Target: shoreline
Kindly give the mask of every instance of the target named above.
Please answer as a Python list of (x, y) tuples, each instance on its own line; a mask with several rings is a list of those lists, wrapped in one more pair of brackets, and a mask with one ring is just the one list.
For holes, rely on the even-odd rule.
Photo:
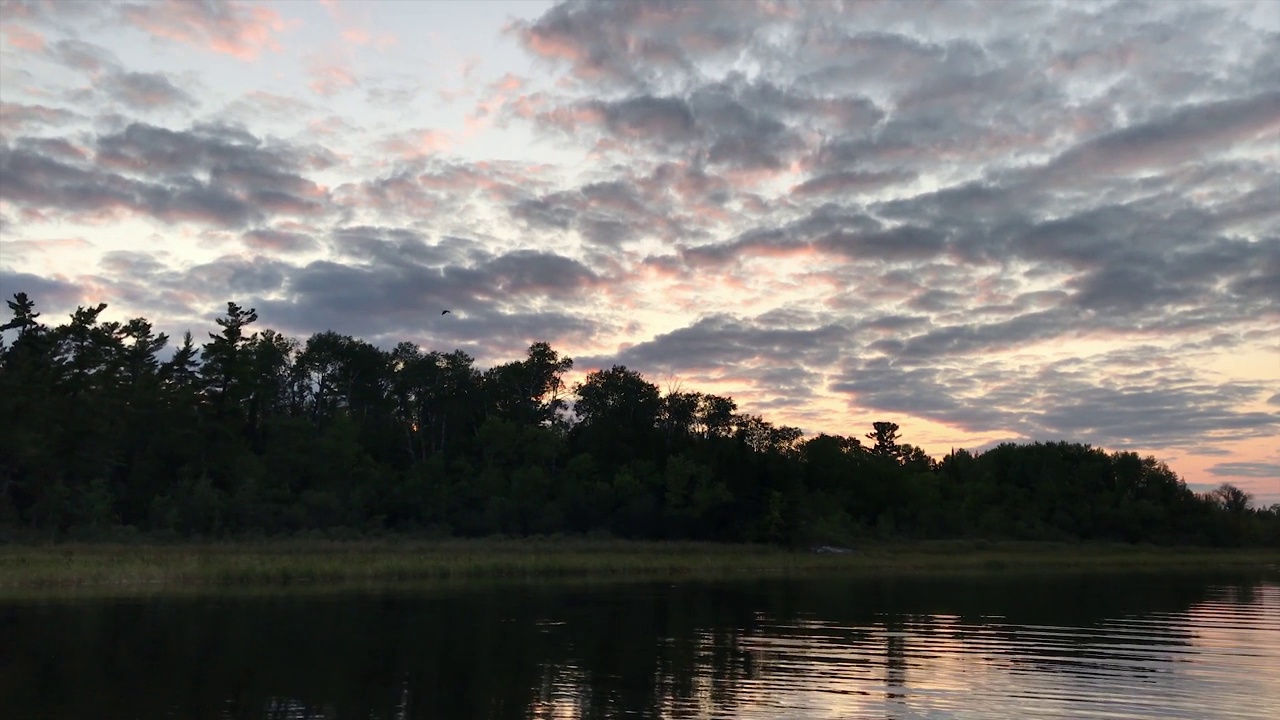
[(361, 586), (486, 579), (521, 580), (585, 579), (599, 581), (678, 579), (698, 580), (824, 575), (935, 575), (1059, 572), (1063, 573), (1273, 571), (1280, 569), (1280, 548), (1216, 548), (1084, 543), (953, 541), (873, 542), (840, 552), (823, 553), (774, 547), (707, 543), (535, 538), (531, 539), (368, 540), (352, 541), (280, 540), (160, 544), (92, 543), (0, 546), (0, 596), (19, 591), (147, 588), (152, 590)]

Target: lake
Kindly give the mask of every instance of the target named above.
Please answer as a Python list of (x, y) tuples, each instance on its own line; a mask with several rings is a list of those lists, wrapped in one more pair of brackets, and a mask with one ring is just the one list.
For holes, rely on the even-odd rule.
[(1103, 577), (999, 575), (945, 579), (879, 578), (613, 584), (481, 584), (341, 594), (297, 593), (0, 601), (0, 716), (16, 719), (261, 718), (371, 719), (430, 718), (810, 718), (1280, 718), (1280, 577), (1266, 576), (1210, 578), (1135, 574)]

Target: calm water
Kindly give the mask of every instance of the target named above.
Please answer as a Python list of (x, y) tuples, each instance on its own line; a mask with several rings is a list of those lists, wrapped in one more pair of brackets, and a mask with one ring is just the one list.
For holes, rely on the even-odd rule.
[(354, 718), (1040, 718), (1280, 718), (1280, 584), (1275, 577), (1240, 580), (1126, 576), (1118, 579), (1042, 578), (693, 583), (598, 587), (498, 586), (356, 596), (213, 597), (95, 601), (0, 602), (0, 718)]

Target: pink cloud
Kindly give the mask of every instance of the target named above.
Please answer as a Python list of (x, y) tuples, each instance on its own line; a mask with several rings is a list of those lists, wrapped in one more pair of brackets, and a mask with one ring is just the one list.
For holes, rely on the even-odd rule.
[(436, 91), (439, 97), (446, 102), (451, 102), (459, 98), (475, 94), (473, 77), (480, 63), (480, 58), (472, 55), (458, 65), (450, 77), (461, 80), (461, 85), (458, 89), (442, 88)]
[(40, 105), (34, 105), (0, 102), (0, 133), (18, 133), (37, 127), (64, 124), (80, 117), (75, 113), (67, 110)]
[(244, 245), (252, 250), (274, 253), (295, 253), (313, 250), (318, 247), (318, 243), (307, 233), (291, 231), (278, 228), (261, 228), (244, 233), (241, 239)]
[(351, 72), (335, 65), (327, 65), (311, 69), (312, 81), (309, 86), (312, 91), (320, 95), (328, 96), (358, 85), (357, 81)]
[(189, 44), (234, 56), (242, 60), (254, 60), (264, 48), (277, 52), (281, 49), (274, 35), (285, 31), (290, 26), (277, 11), (265, 7), (248, 5), (230, 0), (226, 2), (193, 2), (181, 0), (166, 0), (160, 4), (128, 5), (121, 8), (123, 18), (137, 27), (156, 36)]
[(545, 58), (566, 60), (574, 63), (586, 59), (587, 55), (585, 48), (575, 44), (571, 38), (538, 30), (537, 28), (531, 28), (524, 35), (526, 46), (530, 51)]
[(398, 37), (390, 33), (381, 34), (376, 37), (354, 19), (338, 0), (319, 0), (320, 4), (324, 7), (333, 21), (341, 28), (345, 28), (341, 34), (344, 41), (356, 45), (367, 45), (371, 44), (380, 49), (396, 45), (399, 41)]
[(508, 104), (511, 113), (522, 119), (532, 119), (543, 112), (548, 103), (547, 96), (539, 91), (531, 94), (515, 97)]
[(371, 45), (379, 49), (384, 49), (398, 44), (399, 40), (397, 36), (389, 33), (385, 33), (375, 37), (368, 30), (358, 27), (350, 27), (342, 31), (341, 36), (344, 42), (361, 47)]
[(453, 142), (447, 133), (432, 129), (420, 129), (397, 134), (386, 139), (378, 144), (378, 148), (385, 152), (395, 155), (401, 159), (408, 160), (420, 158), (435, 154), (452, 146)]
[(12, 258), (21, 258), (25, 260), (45, 255), (60, 256), (65, 253), (91, 250), (94, 244), (82, 238), (72, 238), (45, 238), (38, 240), (5, 240), (4, 247), (6, 253), (12, 253)]
[(15, 24), (11, 24), (3, 30), (7, 43), (14, 48), (31, 51), (40, 51), (44, 49), (45, 45), (44, 37), (40, 33), (27, 29)]
[(325, 118), (311, 120), (307, 124), (308, 133), (329, 137), (357, 132), (360, 129), (338, 116), (332, 115)]
[(491, 124), (504, 108), (514, 101), (522, 99), (516, 95), (525, 86), (525, 81), (521, 78), (509, 73), (488, 86), (486, 96), (479, 100), (473, 110), (465, 119), (464, 123), (469, 134), (474, 134)]
[(350, 28), (343, 31), (341, 35), (342, 39), (349, 43), (357, 45), (364, 45), (369, 43), (371, 39), (369, 32), (361, 28)]

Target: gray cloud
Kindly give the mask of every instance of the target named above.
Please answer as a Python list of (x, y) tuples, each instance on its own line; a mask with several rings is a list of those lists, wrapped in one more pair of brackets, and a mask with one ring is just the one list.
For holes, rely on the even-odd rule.
[(50, 58), (69, 68), (93, 75), (98, 75), (105, 72), (117, 70), (120, 64), (115, 55), (101, 46), (75, 39), (66, 39), (53, 43), (48, 49)]
[(1120, 129), (1081, 143), (1059, 156), (1044, 169), (1049, 180), (1067, 177), (1083, 179), (1101, 174), (1133, 172), (1172, 165), (1203, 158), (1205, 154), (1229, 143), (1247, 142), (1265, 132), (1280, 131), (1280, 91), (1270, 91), (1251, 96), (1187, 105), (1157, 120)]
[(821, 364), (833, 361), (839, 353), (835, 343), (847, 330), (837, 325), (801, 329), (793, 327), (751, 323), (743, 319), (725, 316), (714, 316), (700, 319), (688, 327), (659, 335), (651, 340), (634, 345), (612, 356), (595, 356), (583, 359), (583, 363), (603, 365), (616, 362), (654, 374), (680, 373), (758, 363), (763, 366), (800, 361), (804, 364)]
[[(438, 268), (411, 266), (396, 268), (381, 266), (356, 267), (325, 261), (318, 261), (290, 271), (284, 298), (254, 300), (268, 323), (294, 333), (307, 333), (326, 328), (388, 344), (408, 339), (437, 344), (442, 342), (466, 349), (480, 359), (508, 357), (538, 340), (590, 337), (593, 325), (577, 315), (553, 310), (534, 312), (521, 308), (512, 291), (527, 299), (543, 295), (546, 289), (530, 284), (505, 292), (504, 303), (491, 300), (502, 291), (500, 284), (483, 270), (456, 267)], [(442, 309), (453, 309), (453, 315), (441, 316)]]
[(195, 99), (185, 91), (174, 85), (166, 76), (156, 73), (122, 72), (106, 79), (100, 86), (103, 90), (124, 104), (136, 110), (144, 110), (155, 109), (167, 106), (189, 106), (195, 104)]
[(0, 268), (0, 299), (8, 301), (17, 293), (26, 293), (36, 304), (36, 311), (42, 313), (41, 321), (53, 324), (58, 324), (51, 314), (59, 312), (71, 312), (81, 300), (83, 289), (77, 284), (56, 278), (43, 277), (29, 273), (15, 272)]
[(1028, 376), (1008, 372), (996, 361), (975, 360), (966, 365), (952, 363), (902, 364), (887, 358), (853, 362), (832, 389), (849, 394), (857, 405), (883, 412), (925, 417), (974, 432), (1015, 431), (1025, 440), (1048, 440), (1066, 438), (1110, 447), (1195, 446), (1207, 438), (1269, 437), (1280, 428), (1280, 414), (1240, 410), (1241, 406), (1259, 394), (1259, 383), (1238, 382), (1213, 385), (1188, 379), (1183, 373), (1147, 371), (1151, 362), (1133, 358), (1142, 370), (1121, 382), (1099, 382), (1099, 370), (1110, 367), (1113, 377), (1115, 366), (1095, 361), (1052, 365)]
[(817, 246), (835, 253), (853, 258), (874, 258), (890, 260), (923, 259), (937, 255), (945, 246), (945, 237), (935, 229), (910, 226), (901, 226), (890, 230), (872, 233), (857, 233), (835, 232), (820, 239)]
[(793, 188), (793, 194), (801, 197), (830, 196), (836, 195), (847, 196), (852, 194), (876, 191), (893, 184), (913, 180), (916, 175), (912, 172), (901, 172), (885, 171), (871, 172), (843, 171), (815, 176)]
[(136, 212), (167, 222), (195, 221), (233, 228), (261, 222), (269, 215), (314, 216), (328, 212), (327, 199), (316, 184), (297, 173), (329, 162), (325, 154), (301, 148), (267, 145), (244, 130), (220, 126), (197, 126), (187, 131), (176, 131), (134, 122), (121, 131), (97, 137), (92, 158), (76, 159), (38, 144), (20, 141), (16, 147), (0, 146), (0, 197), (28, 207), (75, 213)]
[(15, 135), (19, 133), (30, 132), (48, 127), (57, 127), (71, 122), (83, 116), (69, 110), (41, 105), (31, 105), (18, 103), (0, 102), (0, 133), (7, 135)]
[(664, 193), (641, 192), (649, 190), (641, 183), (612, 181), (587, 183), (574, 190), (560, 191), (539, 197), (523, 198), (507, 206), (509, 214), (529, 227), (542, 230), (575, 230), (583, 240), (593, 245), (614, 248), (643, 234), (650, 234), (668, 238), (686, 235), (684, 219), (670, 216), (667, 198), (654, 196)]
[(242, 235), (242, 242), (250, 249), (262, 252), (271, 252), (287, 254), (305, 252), (317, 249), (319, 245), (311, 236), (300, 233), (263, 228), (249, 231)]
[(640, 96), (621, 101), (593, 106), (602, 112), (605, 124), (613, 134), (631, 137), (651, 137), (673, 142), (689, 139), (693, 135), (694, 117), (687, 104), (680, 99), (667, 97)]
[[(486, 254), (467, 241), (446, 238), (437, 243), (427, 243), (414, 233), (371, 227), (351, 227), (333, 234), (347, 257), (361, 259), (358, 265), (322, 260), (299, 266), (274, 267), (258, 273), (253, 285), (241, 289), (261, 309), (263, 317), (294, 333), (326, 328), (387, 342), (426, 337), (445, 339), (486, 358), (504, 357), (522, 350), (531, 342), (553, 338), (589, 338), (595, 328), (584, 317), (547, 303), (572, 305), (601, 279), (581, 262), (551, 253), (525, 249), (497, 255)], [(238, 271), (239, 265), (222, 260), (222, 273)], [(440, 316), (442, 309), (452, 309), (452, 316)]]
[(481, 270), (492, 277), (495, 290), (502, 294), (559, 296), (566, 292), (587, 288), (601, 280), (596, 273), (579, 261), (557, 255), (531, 250), (518, 250), (495, 258), (481, 266)]
[[(87, 74), (95, 90), (133, 110), (147, 111), (168, 107), (186, 107), (195, 105), (196, 101), (190, 94), (176, 86), (163, 72), (141, 72), (125, 70), (117, 56), (103, 47), (80, 40), (66, 39), (52, 44), (47, 51), (52, 60), (69, 68)], [(75, 96), (84, 97), (78, 91)]]
[(1213, 465), (1208, 470), (1211, 474), (1221, 476), (1260, 478), (1265, 479), (1280, 480), (1280, 463), (1250, 462), (1228, 462)]

